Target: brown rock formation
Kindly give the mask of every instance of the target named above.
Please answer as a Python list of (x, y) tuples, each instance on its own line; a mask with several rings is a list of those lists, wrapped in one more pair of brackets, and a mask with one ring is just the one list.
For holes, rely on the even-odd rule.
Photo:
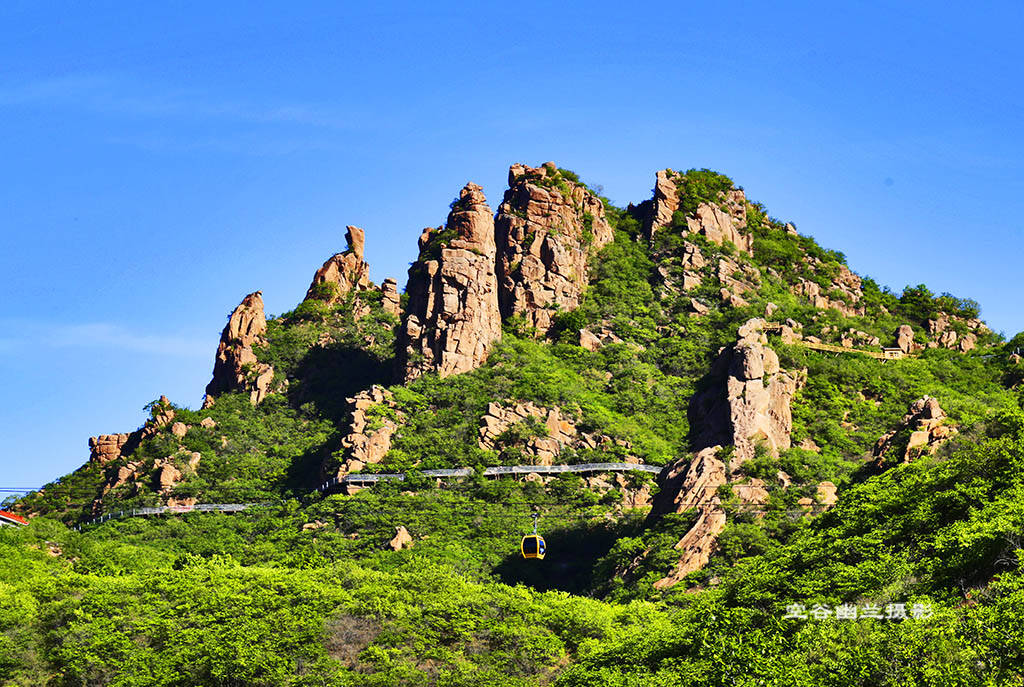
[(817, 485), (816, 494), (819, 502), (827, 508), (831, 508), (838, 500), (837, 491), (837, 487), (832, 481), (823, 481)]
[(503, 318), (519, 314), (541, 333), (548, 331), (555, 308), (565, 311), (577, 308), (588, 281), (587, 256), (613, 240), (613, 231), (606, 220), (603, 203), (583, 185), (563, 177), (552, 162), (539, 168), (533, 168), (520, 164), (512, 165), (509, 172), (509, 185), (495, 221), (496, 238), (498, 250), (496, 270), (500, 288), (500, 305)]
[(763, 506), (768, 503), (770, 496), (763, 480), (755, 478), (750, 478), (743, 482), (730, 485), (733, 492), (741, 502), (748, 506), (757, 507)]
[(679, 209), (680, 203), (679, 193), (675, 180), (675, 173), (667, 169), (656, 172), (656, 184), (652, 201), (651, 211), (645, 224), (645, 234), (649, 239), (657, 229), (671, 224), (673, 213)]
[(493, 344), (501, 336), (501, 317), (498, 304), (498, 288), (495, 270), (494, 220), (480, 187), (470, 182), (463, 189), (448, 218), (445, 227), (425, 230), (419, 241), (420, 258), (409, 270), (409, 305), (399, 338), (399, 361), (404, 379), (410, 381), (428, 371), (436, 371), (443, 377), (474, 369), (484, 362)]
[(914, 331), (909, 325), (905, 324), (899, 327), (895, 333), (896, 339), (896, 346), (905, 354), (913, 353), (918, 351), (922, 348), (920, 344), (915, 343), (914, 338)]
[(103, 435), (89, 438), (88, 444), (90, 449), (90, 462), (105, 465), (120, 458), (130, 456), (143, 440), (147, 439), (172, 421), (175, 416), (175, 412), (166, 396), (161, 396), (156, 404), (154, 417), (145, 422), (143, 426), (133, 432)]
[(761, 330), (765, 322), (755, 317), (740, 328), (740, 340), (734, 347), (724, 350), (714, 364), (712, 373), (725, 377), (724, 384), (717, 384), (694, 396), (689, 409), (690, 421), (695, 430), (696, 444), (701, 447), (723, 444), (734, 444), (735, 452), (730, 468), (733, 475), (744, 462), (754, 457), (756, 442), (762, 441), (774, 456), (791, 446), (792, 419), (790, 403), (804, 376), (780, 370), (778, 355), (766, 345), (766, 340)]
[(400, 296), (399, 296), (396, 279), (391, 278), (386, 278), (381, 286), (382, 298), (382, 306), (384, 311), (398, 318), (401, 316)]
[[(938, 315), (936, 319), (930, 319), (927, 323), (929, 333), (932, 337), (932, 341), (927, 344), (930, 349), (939, 347), (958, 350), (965, 352), (972, 350), (976, 347), (978, 335), (988, 333), (988, 328), (978, 319), (968, 319), (956, 316), (951, 316), (943, 312)], [(953, 327), (953, 323), (968, 330), (961, 338)]]
[[(700, 203), (692, 217), (687, 217), (688, 231), (704, 235), (709, 241), (719, 244), (729, 240), (739, 249), (748, 253), (752, 252), (753, 236), (745, 231), (747, 223), (746, 200), (744, 190), (732, 189), (721, 198), (724, 209), (716, 204)], [(680, 199), (679, 174), (667, 169), (657, 172), (654, 194), (647, 219), (644, 225), (644, 231), (647, 238), (652, 238), (655, 231), (671, 223), (673, 214), (681, 207)]]
[(726, 209), (703, 202), (698, 206), (695, 217), (686, 218), (689, 231), (704, 235), (709, 241), (719, 244), (730, 241), (739, 249), (750, 254), (753, 249), (753, 236), (745, 231), (746, 225), (746, 199), (743, 190), (734, 189), (726, 195)]
[(413, 540), (407, 529), (403, 526), (396, 526), (396, 536), (388, 542), (389, 547), (394, 551), (399, 551), (406, 548), (410, 548), (413, 544)]
[(877, 466), (885, 468), (897, 456), (901, 457), (902, 462), (908, 462), (915, 457), (925, 454), (933, 454), (942, 443), (957, 433), (956, 428), (947, 423), (948, 417), (935, 398), (926, 396), (910, 404), (907, 414), (901, 419), (898, 427), (882, 436), (875, 445), (873, 453)]
[[(363, 260), (365, 237), (363, 229), (353, 226), (347, 226), (346, 231), (347, 250), (330, 257), (316, 273), (306, 295), (306, 299), (318, 298), (330, 302), (336, 302), (350, 292), (371, 289), (373, 285), (369, 278), (369, 265)], [(327, 288), (320, 285), (329, 285)]]
[(339, 479), (350, 472), (359, 471), (368, 464), (379, 463), (390, 450), (392, 436), (399, 426), (396, 422), (380, 413), (374, 422), (368, 413), (372, 408), (383, 406), (389, 408), (394, 408), (391, 391), (375, 384), (371, 389), (363, 391), (348, 400), (352, 407), (352, 412), (349, 433), (342, 439), (341, 443), (346, 455), (344, 462), (336, 474)]
[(121, 433), (109, 435), (101, 435), (89, 438), (90, 456), (90, 462), (97, 463), (104, 465), (125, 455), (131, 454), (130, 450), (126, 452), (122, 451), (132, 435), (127, 433)]
[(659, 478), (661, 489), (655, 498), (653, 514), (657, 515), (669, 512), (683, 512), (696, 508), (698, 515), (697, 521), (674, 547), (683, 553), (671, 572), (664, 578), (655, 583), (655, 588), (662, 589), (674, 585), (688, 574), (705, 566), (717, 546), (717, 538), (726, 525), (726, 516), (720, 505), (717, 488), (727, 482), (726, 467), (715, 456), (720, 447), (709, 447), (702, 450), (690, 462), (680, 461), (666, 467)]
[(551, 465), (562, 450), (573, 443), (577, 436), (577, 430), (573, 423), (563, 417), (558, 409), (545, 409), (528, 402), (508, 407), (495, 403), (490, 403), (486, 414), (481, 418), (479, 432), (479, 447), (484, 450), (493, 449), (499, 436), (517, 423), (522, 422), (531, 418), (544, 427), (547, 435), (531, 437), (526, 442), (524, 449), (536, 458), (536, 464)]
[(591, 351), (595, 351), (604, 345), (622, 343), (623, 340), (619, 337), (606, 325), (602, 325), (600, 329), (595, 333), (585, 328), (580, 330), (579, 334), (580, 338), (580, 346)]
[(253, 350), (253, 346), (265, 342), (266, 322), (261, 291), (246, 296), (241, 303), (232, 313), (222, 333), (214, 367), (213, 378), (206, 388), (207, 397), (212, 398), (222, 393), (249, 391), (250, 401), (255, 406), (268, 395), (274, 372), (271, 366), (259, 362)]

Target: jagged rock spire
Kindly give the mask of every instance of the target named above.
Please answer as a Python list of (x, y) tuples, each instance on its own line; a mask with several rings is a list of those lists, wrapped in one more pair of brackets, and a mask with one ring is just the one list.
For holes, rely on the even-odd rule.
[(216, 357), (212, 380), (206, 387), (207, 400), (204, 407), (212, 404), (212, 399), (219, 394), (238, 391), (249, 391), (252, 404), (258, 404), (268, 394), (274, 371), (271, 366), (259, 362), (253, 350), (253, 345), (265, 341), (266, 321), (261, 290), (246, 296), (232, 313), (222, 333)]
[(470, 181), (462, 190), (443, 227), (425, 229), (419, 240), (420, 256), (410, 269), (408, 286), (409, 304), (400, 332), (398, 353), (401, 376), (408, 382), (428, 371), (437, 371), (442, 377), (471, 370), (483, 363), (493, 344), (501, 336), (501, 317), (498, 305), (498, 288), (495, 273), (495, 236), (493, 215), (480, 186)]
[[(364, 260), (365, 233), (363, 229), (351, 225), (346, 227), (347, 250), (330, 257), (315, 274), (305, 299), (317, 298), (333, 303), (349, 292), (371, 289), (373, 285), (369, 278), (369, 266)], [(332, 285), (327, 293), (323, 293), (323, 284)]]

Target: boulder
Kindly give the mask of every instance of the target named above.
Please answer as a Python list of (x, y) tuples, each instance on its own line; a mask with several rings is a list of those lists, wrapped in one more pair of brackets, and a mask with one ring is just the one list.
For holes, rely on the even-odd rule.
[(407, 529), (403, 526), (396, 526), (396, 534), (394, 538), (390, 540), (388, 546), (394, 551), (399, 551), (407, 548), (411, 548), (413, 544), (413, 540)]
[(895, 334), (896, 338), (896, 346), (905, 354), (909, 354), (920, 350), (920, 346), (914, 342), (914, 331), (910, 325), (904, 324), (897, 329)]

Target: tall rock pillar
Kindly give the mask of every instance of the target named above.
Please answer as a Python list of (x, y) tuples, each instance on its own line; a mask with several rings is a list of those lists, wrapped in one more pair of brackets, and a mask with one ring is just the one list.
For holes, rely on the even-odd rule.
[(495, 272), (496, 253), (494, 219), (480, 186), (471, 182), (463, 188), (443, 227), (424, 230), (419, 240), (420, 256), (410, 269), (407, 290), (409, 301), (400, 333), (398, 355), (401, 375), (407, 382), (429, 371), (436, 371), (443, 377), (474, 369), (484, 362), (493, 344), (501, 335), (501, 316), (498, 304), (498, 287)]

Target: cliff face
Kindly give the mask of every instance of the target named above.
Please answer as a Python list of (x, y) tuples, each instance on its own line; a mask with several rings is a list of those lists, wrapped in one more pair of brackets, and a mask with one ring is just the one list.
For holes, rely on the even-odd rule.
[(542, 334), (550, 328), (552, 315), (558, 310), (568, 311), (577, 308), (587, 284), (587, 256), (613, 240), (613, 230), (606, 220), (603, 203), (583, 185), (564, 176), (552, 162), (534, 169), (521, 164), (512, 165), (509, 172), (509, 184), (495, 222), (498, 257), (496, 270), (500, 288), (500, 304), (502, 317), (521, 315)]
[(437, 371), (442, 377), (470, 370), (482, 364), (493, 344), (501, 336), (501, 316), (498, 303), (498, 287), (495, 271), (496, 248), (493, 216), (480, 187), (469, 182), (462, 190), (443, 227), (424, 230), (419, 240), (420, 257), (410, 269), (407, 289), (409, 303), (399, 336), (398, 360), (402, 376), (408, 382), (429, 371)]
[(265, 341), (266, 321), (261, 291), (257, 291), (246, 296), (232, 313), (222, 333), (216, 357), (212, 381), (206, 386), (207, 406), (218, 394), (239, 391), (249, 391), (251, 404), (258, 404), (268, 394), (274, 371), (270, 366), (259, 362), (252, 347)]

